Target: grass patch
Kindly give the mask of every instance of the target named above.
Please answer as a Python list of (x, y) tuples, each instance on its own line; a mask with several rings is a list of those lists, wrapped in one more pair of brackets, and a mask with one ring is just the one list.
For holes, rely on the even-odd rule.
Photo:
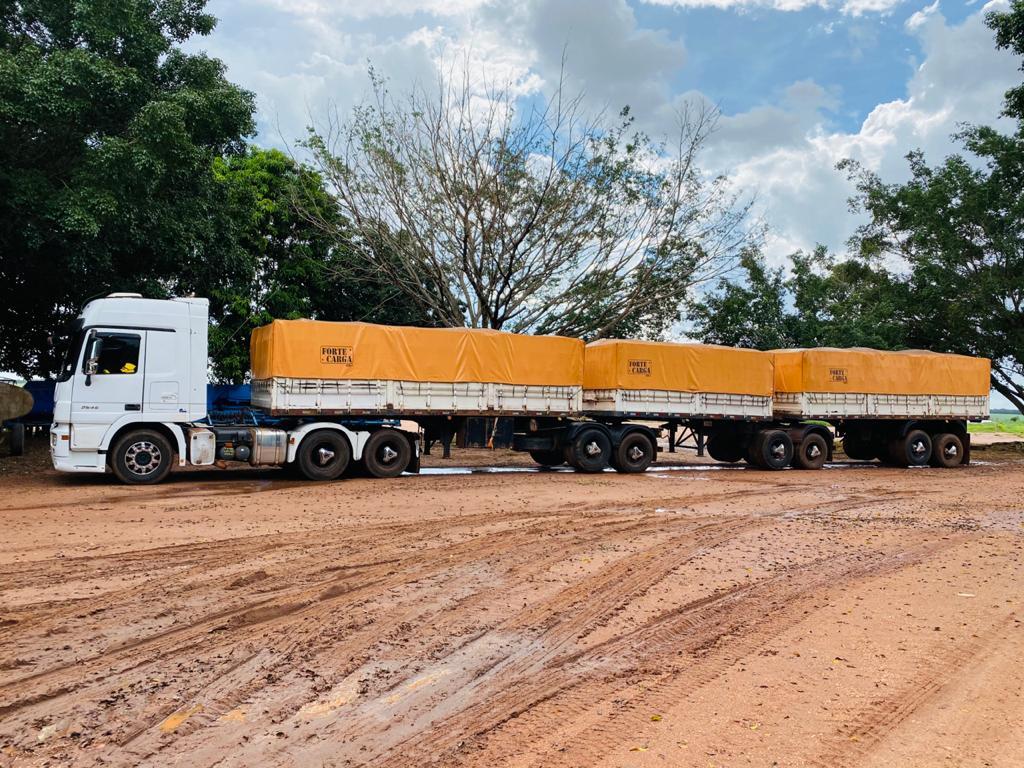
[(972, 423), (967, 426), (970, 433), (1007, 433), (1024, 436), (1024, 416), (1017, 414), (997, 414), (995, 413), (991, 415), (991, 420), (980, 423)]

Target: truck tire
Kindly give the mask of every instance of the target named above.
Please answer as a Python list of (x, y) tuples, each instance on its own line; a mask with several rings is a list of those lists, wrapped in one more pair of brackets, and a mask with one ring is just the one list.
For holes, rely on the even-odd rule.
[(351, 450), (346, 437), (339, 432), (331, 429), (320, 429), (307, 434), (300, 443), (295, 459), (295, 463), (301, 475), (307, 479), (317, 481), (334, 480), (341, 476), (348, 467), (351, 457)]
[(392, 478), (401, 475), (408, 467), (412, 454), (412, 449), (408, 440), (402, 433), (392, 429), (382, 429), (373, 433), (367, 442), (363, 450), (363, 463), (370, 475), (377, 478)]
[(585, 428), (579, 431), (565, 451), (566, 461), (573, 467), (579, 471), (587, 473), (595, 473), (603, 471), (609, 464), (611, 453), (611, 443), (607, 435), (603, 430), (596, 428)]
[(782, 430), (766, 430), (759, 433), (755, 438), (752, 458), (758, 467), (769, 470), (780, 470), (789, 466), (793, 459), (794, 449), (792, 441), (788, 433)]
[(964, 454), (963, 440), (957, 435), (950, 433), (940, 433), (933, 438), (932, 451), (930, 462), (932, 466), (942, 468), (950, 468), (958, 466), (963, 462)]
[(560, 466), (565, 464), (565, 459), (564, 452), (560, 449), (552, 449), (548, 450), (533, 450), (529, 451), (530, 455), (537, 464), (546, 467), (553, 467)]
[(10, 425), (10, 440), (9, 451), (10, 455), (15, 457), (24, 455), (25, 447), (25, 424), (16, 422)]
[(877, 448), (870, 440), (859, 434), (854, 432), (848, 432), (842, 439), (842, 449), (848, 458), (858, 461), (870, 461), (878, 458), (877, 452)]
[(632, 432), (624, 436), (612, 455), (612, 466), (619, 473), (642, 473), (651, 465), (654, 460), (657, 448), (647, 436), (639, 432)]
[(828, 447), (825, 438), (816, 432), (805, 435), (800, 444), (794, 450), (793, 466), (799, 469), (818, 470), (823, 467), (828, 455)]
[(888, 458), (893, 465), (901, 467), (914, 466), (923, 466), (929, 462), (932, 452), (932, 441), (928, 434), (922, 430), (916, 429), (909, 431), (904, 437), (893, 440), (889, 445)]
[(743, 459), (746, 453), (744, 444), (741, 440), (732, 435), (719, 434), (710, 436), (705, 447), (707, 452), (711, 458), (717, 461), (729, 463), (736, 463)]
[(109, 461), (112, 471), (119, 480), (126, 484), (155, 484), (164, 480), (171, 470), (174, 453), (170, 443), (164, 435), (152, 430), (135, 430), (127, 433), (119, 438), (109, 456)]

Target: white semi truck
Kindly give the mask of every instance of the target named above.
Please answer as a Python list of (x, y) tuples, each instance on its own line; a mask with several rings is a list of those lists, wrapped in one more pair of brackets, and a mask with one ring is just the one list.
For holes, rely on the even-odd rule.
[(54, 420), (49, 437), (54, 467), (60, 471), (104, 473), (111, 470), (122, 482), (138, 484), (155, 483), (165, 478), (173, 464), (202, 466), (230, 460), (260, 466), (293, 465), (309, 478), (332, 479), (341, 475), (352, 461), (361, 462), (372, 475), (387, 477), (418, 469), (418, 435), (379, 419), (345, 419), (340, 417), (276, 419), (269, 425), (248, 423), (216, 425), (207, 422), (208, 348), (208, 302), (205, 298), (147, 299), (135, 294), (114, 294), (88, 303), (67, 334), (67, 349), (55, 390)]

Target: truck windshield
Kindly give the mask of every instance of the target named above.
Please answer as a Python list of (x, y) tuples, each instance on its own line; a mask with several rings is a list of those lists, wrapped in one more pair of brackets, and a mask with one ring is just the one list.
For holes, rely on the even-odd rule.
[(63, 334), (55, 340), (58, 345), (64, 345), (64, 351), (61, 366), (55, 381), (63, 382), (70, 380), (74, 373), (84, 340), (86, 334), (82, 327), (82, 322), (80, 318), (70, 325)]

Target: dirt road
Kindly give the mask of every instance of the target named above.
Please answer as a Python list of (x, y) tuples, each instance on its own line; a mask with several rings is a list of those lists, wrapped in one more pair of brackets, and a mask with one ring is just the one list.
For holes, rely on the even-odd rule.
[(239, 472), (198, 483), (186, 474), (161, 487), (140, 490), (44, 471), (0, 474), (0, 765), (358, 766), (1024, 766), (1024, 464), (1008, 457), (960, 470), (892, 470), (865, 466), (771, 473), (709, 465), (653, 471), (637, 476), (522, 472), (426, 475), (389, 481), (358, 479), (324, 486), (288, 480), (277, 472)]

